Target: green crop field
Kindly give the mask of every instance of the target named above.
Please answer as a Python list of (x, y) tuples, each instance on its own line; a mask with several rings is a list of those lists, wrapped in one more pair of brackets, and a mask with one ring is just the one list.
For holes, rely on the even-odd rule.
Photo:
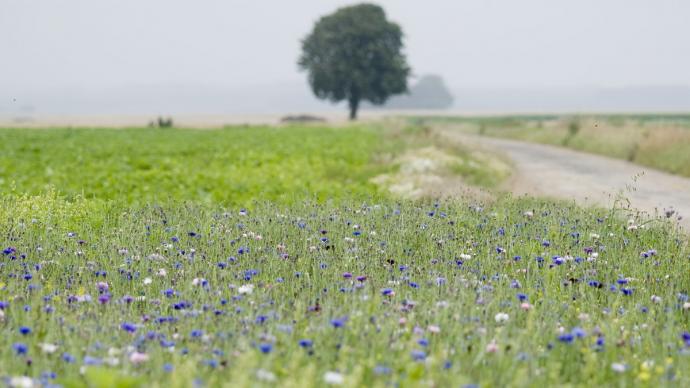
[[(399, 172), (398, 156), (434, 144), (450, 153), (463, 150), (440, 144), (415, 127), (395, 130), (378, 126), (332, 127), (231, 128), (219, 130), (151, 129), (88, 129), (0, 130), (0, 175), (3, 191), (0, 200), (0, 378), (9, 385), (30, 382), (63, 387), (315, 386), (579, 386), (690, 386), (690, 250), (688, 237), (667, 221), (643, 218), (623, 209), (581, 208), (570, 203), (496, 195), (479, 200), (468, 197), (410, 200), (394, 196), (371, 180), (379, 174)], [(480, 183), (489, 170), (452, 168)]]
[(371, 192), (374, 187), (366, 180), (381, 170), (375, 159), (379, 153), (394, 152), (383, 140), (383, 132), (367, 128), (338, 129), (323, 127), (232, 127), (218, 130), (152, 129), (55, 129), (45, 130), (11, 129), (0, 131), (0, 183), (21, 193), (42, 193), (48, 188), (54, 188), (71, 199), (77, 196), (107, 200), (116, 199), (130, 202), (165, 201), (170, 199), (246, 205), (253, 199), (274, 200), (286, 202), (309, 195), (325, 198), (337, 198)]

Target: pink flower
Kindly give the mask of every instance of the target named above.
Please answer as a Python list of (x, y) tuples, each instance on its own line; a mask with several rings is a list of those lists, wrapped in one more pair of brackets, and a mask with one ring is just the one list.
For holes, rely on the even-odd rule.
[(498, 348), (498, 345), (497, 345), (495, 340), (493, 340), (487, 345), (486, 350), (486, 352), (489, 353), (493, 353), (497, 352)]
[(131, 354), (129, 358), (131, 363), (136, 364), (140, 364), (148, 361), (149, 359), (149, 355), (145, 353), (135, 352)]
[(531, 304), (527, 302), (523, 302), (522, 304), (521, 302), (520, 308), (526, 311), (530, 310), (532, 307), (532, 305)]

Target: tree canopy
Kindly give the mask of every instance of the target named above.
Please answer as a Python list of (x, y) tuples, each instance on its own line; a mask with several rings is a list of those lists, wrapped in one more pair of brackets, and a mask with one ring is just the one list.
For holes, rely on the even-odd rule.
[(355, 119), (361, 101), (365, 100), (377, 105), (385, 103), (390, 96), (407, 92), (407, 80), (410, 70), (403, 52), (403, 32), (399, 25), (387, 20), (384, 10), (379, 6), (371, 4), (361, 4), (340, 8), (336, 12), (318, 19), (311, 33), (302, 41), (302, 54), (298, 62), (301, 69), (308, 72), (309, 83), (313, 92), (318, 98), (338, 102), (344, 100), (348, 102), (351, 119)]

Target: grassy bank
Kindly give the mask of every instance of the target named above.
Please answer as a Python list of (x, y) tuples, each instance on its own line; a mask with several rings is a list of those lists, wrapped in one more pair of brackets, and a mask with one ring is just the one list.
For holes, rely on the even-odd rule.
[(622, 159), (679, 175), (690, 177), (690, 115), (616, 115), (586, 116), (546, 116), (524, 116), (461, 118), (416, 118), (415, 122), (421, 124), (456, 126), (462, 130), (482, 135), (501, 137), (566, 147), (577, 150)]

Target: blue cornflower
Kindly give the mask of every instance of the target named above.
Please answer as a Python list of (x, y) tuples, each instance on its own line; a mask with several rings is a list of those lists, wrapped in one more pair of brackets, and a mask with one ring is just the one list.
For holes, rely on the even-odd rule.
[(390, 296), (394, 294), (394, 291), (392, 289), (388, 288), (385, 288), (381, 290), (382, 295), (386, 296)]
[(69, 363), (73, 363), (76, 361), (75, 357), (70, 354), (66, 352), (64, 353), (63, 353), (61, 357), (64, 362)]
[(19, 332), (23, 335), (27, 335), (31, 333), (32, 332), (31, 328), (30, 328), (26, 326), (22, 326), (19, 328)]
[(520, 302), (523, 302), (527, 300), (528, 298), (526, 294), (522, 293), (518, 293), (517, 296), (517, 297)]
[(102, 360), (98, 358), (90, 356), (85, 356), (84, 359), (84, 364), (87, 365), (97, 366), (102, 364)]
[(15, 351), (17, 355), (23, 355), (27, 354), (28, 350), (28, 348), (26, 344), (22, 343), (14, 343), (12, 346), (13, 350)]
[(559, 341), (565, 343), (571, 343), (574, 339), (575, 338), (573, 334), (569, 333), (564, 333), (566, 334), (559, 335), (558, 338)]
[(339, 328), (344, 326), (347, 319), (346, 317), (341, 317), (343, 318), (336, 318), (331, 320), (331, 323), (334, 328)]
[(260, 351), (265, 354), (269, 353), (272, 351), (273, 347), (273, 345), (269, 343), (261, 343), (259, 346)]
[(422, 338), (417, 341), (417, 342), (419, 345), (425, 347), (429, 345), (429, 341), (427, 339), (423, 338)]
[(303, 348), (308, 348), (312, 346), (313, 345), (313, 341), (308, 339), (302, 339), (298, 341), (299, 346)]
[(169, 363), (167, 363), (163, 365), (163, 370), (166, 372), (172, 372), (174, 369), (173, 365)]
[(579, 327), (576, 327), (572, 329), (571, 333), (577, 338), (584, 338), (586, 335), (586, 331)]
[(426, 354), (424, 351), (418, 350), (414, 350), (411, 352), (411, 356), (414, 361), (421, 361), (425, 360), (427, 355)]
[(190, 336), (193, 338), (198, 338), (202, 336), (204, 331), (196, 329), (191, 331)]
[(132, 323), (125, 322), (121, 324), (121, 329), (126, 331), (130, 333), (134, 333), (137, 329), (136, 325)]

